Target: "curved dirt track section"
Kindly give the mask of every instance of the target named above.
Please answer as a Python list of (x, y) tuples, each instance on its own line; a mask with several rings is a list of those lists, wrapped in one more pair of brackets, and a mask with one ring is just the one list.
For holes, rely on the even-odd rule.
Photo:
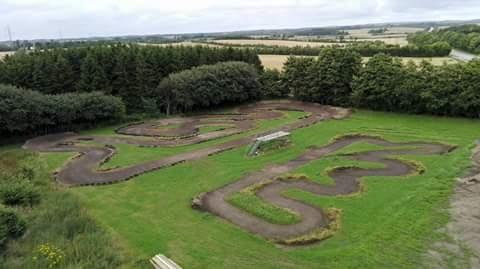
[[(196, 206), (223, 218), (250, 232), (271, 240), (279, 242), (300, 237), (319, 228), (328, 228), (328, 221), (324, 212), (318, 208), (283, 196), (282, 192), (288, 189), (298, 189), (318, 195), (347, 195), (360, 191), (359, 178), (367, 176), (404, 176), (414, 172), (416, 167), (410, 163), (390, 158), (395, 155), (421, 155), (444, 154), (451, 150), (451, 146), (435, 143), (423, 143), (419, 142), (403, 143), (393, 143), (382, 139), (364, 136), (345, 136), (323, 147), (308, 150), (300, 156), (282, 165), (274, 165), (266, 167), (260, 171), (250, 174), (235, 182), (199, 196)], [(361, 161), (380, 163), (386, 167), (380, 169), (340, 168), (332, 170), (328, 175), (335, 181), (334, 185), (321, 185), (308, 180), (300, 180), (284, 181), (277, 179), (281, 175), (310, 162), (318, 159), (356, 142), (361, 141), (383, 146), (387, 149), (351, 154), (348, 158)], [(266, 179), (271, 179), (273, 182), (259, 188), (256, 195), (268, 203), (294, 212), (301, 216), (301, 221), (291, 225), (285, 225), (273, 224), (252, 215), (230, 204), (226, 200), (229, 196), (250, 186), (260, 183)], [(399, 146), (408, 146), (409, 149), (398, 149)], [(396, 149), (388, 149), (389, 147), (396, 147)]]
[[(65, 185), (71, 186), (107, 184), (123, 181), (147, 172), (202, 158), (251, 143), (255, 135), (240, 138), (201, 149), (127, 167), (105, 171), (98, 171), (99, 165), (105, 162), (115, 154), (114, 144), (128, 144), (151, 147), (163, 147), (195, 144), (256, 129), (256, 121), (263, 119), (275, 119), (284, 116), (279, 110), (292, 110), (308, 112), (307, 116), (295, 122), (268, 132), (282, 130), (287, 131), (308, 126), (323, 120), (333, 118), (342, 118), (349, 115), (349, 111), (345, 109), (295, 101), (267, 101), (239, 107), (230, 113), (218, 114), (210, 114), (198, 116), (172, 118), (130, 125), (117, 130), (117, 135), (105, 136), (86, 136), (73, 133), (66, 133), (44, 136), (29, 140), (24, 145), (25, 149), (42, 152), (78, 152), (79, 154), (58, 171), (56, 177), (57, 181)], [(228, 128), (202, 134), (198, 132), (199, 126), (222, 125), (229, 124)], [(80, 144), (88, 140), (93, 144)]]

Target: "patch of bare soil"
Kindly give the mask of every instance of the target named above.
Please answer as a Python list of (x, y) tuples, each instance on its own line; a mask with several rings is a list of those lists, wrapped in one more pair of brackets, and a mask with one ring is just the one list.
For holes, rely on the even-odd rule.
[(431, 268), (470, 268), (475, 269), (480, 268), (480, 145), (477, 145), (473, 151), (472, 156), (472, 167), (467, 176), (463, 178), (458, 179), (453, 196), (451, 198), (449, 212), (451, 220), (442, 232), (447, 235), (447, 239), (435, 243), (428, 253), (426, 261), (426, 267)]

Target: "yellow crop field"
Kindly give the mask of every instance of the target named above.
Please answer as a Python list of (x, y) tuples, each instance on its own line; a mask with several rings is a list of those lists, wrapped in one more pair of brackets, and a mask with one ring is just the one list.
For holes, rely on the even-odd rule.
[(215, 40), (214, 42), (221, 44), (234, 45), (250, 45), (254, 46), (256, 45), (277, 46), (294, 47), (299, 46), (304, 47), (308, 46), (313, 47), (329, 46), (336, 45), (344, 46), (346, 44), (339, 43), (317, 42), (300, 41), (286, 40), (273, 40), (253, 39), (238, 39), (234, 40)]
[(381, 41), (387, 44), (404, 46), (409, 44), (408, 43), (406, 36), (398, 36), (394, 37), (388, 36), (383, 36), (379, 35), (379, 36), (368, 38), (360, 38), (356, 40), (359, 41)]
[[(285, 55), (259, 55), (261, 61), (264, 67), (268, 69), (274, 69), (281, 70), (284, 64), (289, 56)], [(401, 57), (402, 61), (405, 63), (412, 61), (417, 64), (424, 60), (431, 62), (434, 65), (442, 65), (444, 62), (448, 64), (457, 63), (459, 62), (454, 59), (449, 57), (435, 57), (431, 58), (417, 57)], [(366, 62), (371, 58), (369, 57), (363, 57), (363, 61)], [(314, 57), (312, 56), (295, 56), (298, 57)]]
[(218, 45), (212, 44), (203, 43), (187, 41), (182, 41), (184, 42), (168, 43), (155, 44), (153, 43), (138, 43), (139, 45), (148, 46), (157, 46), (161, 47), (174, 46), (199, 46), (218, 47), (222, 47), (222, 45)]

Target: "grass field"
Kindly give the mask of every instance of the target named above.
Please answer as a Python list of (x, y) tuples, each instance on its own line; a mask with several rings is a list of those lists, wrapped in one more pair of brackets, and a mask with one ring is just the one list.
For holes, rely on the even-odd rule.
[[(276, 69), (281, 70), (284, 64), (289, 56), (285, 55), (259, 55), (261, 61), (264, 67), (270, 69)], [(403, 57), (402, 60), (405, 63), (411, 60), (417, 64), (424, 60), (428, 61), (435, 65), (441, 65), (445, 62), (448, 64), (454, 63), (458, 63), (458, 61), (452, 58), (448, 57), (435, 57), (431, 58), (415, 57)], [(367, 61), (371, 58), (367, 57), (363, 57), (363, 61)], [(297, 56), (300, 57), (311, 57), (309, 56)]]
[[(420, 268), (423, 263), (423, 255), (432, 242), (444, 236), (437, 231), (449, 220), (445, 211), (455, 178), (468, 167), (471, 146), (480, 135), (480, 122), (471, 120), (402, 115), (364, 111), (358, 111), (346, 120), (332, 120), (294, 131), (290, 137), (293, 145), (252, 158), (245, 156), (246, 146), (197, 161), (190, 162), (142, 175), (124, 183), (104, 186), (74, 188), (65, 190), (79, 198), (87, 209), (88, 213), (140, 258), (147, 259), (158, 253), (166, 254), (185, 268)], [(457, 149), (451, 153), (439, 156), (401, 156), (422, 163), (425, 168), (425, 173), (405, 178), (367, 178), (363, 179), (364, 193), (342, 197), (321, 197), (296, 190), (289, 190), (285, 195), (324, 208), (337, 208), (342, 210), (340, 230), (330, 239), (308, 247), (294, 248), (282, 248), (264, 239), (244, 231), (214, 216), (190, 209), (191, 199), (200, 193), (209, 191), (236, 180), (246, 173), (257, 170), (269, 164), (285, 162), (299, 155), (309, 147), (324, 145), (339, 135), (354, 133), (377, 135), (393, 141), (434, 141), (457, 145)], [(357, 144), (344, 149), (333, 156), (315, 161), (298, 169), (295, 173), (305, 174), (321, 183), (332, 184), (325, 176), (327, 170), (340, 165), (356, 164), (344, 159), (342, 154), (368, 150), (378, 147), (366, 144)], [(112, 159), (116, 166), (125, 166), (145, 159), (163, 157), (164, 149), (147, 149), (128, 146), (120, 150), (118, 155)], [(261, 201), (252, 201), (263, 208), (256, 214), (274, 221), (288, 223), (296, 220), (289, 213), (266, 205)], [(264, 122), (262, 126), (272, 126), (293, 120), (300, 115), (290, 115), (274, 123)], [(46, 162), (53, 158), (58, 164), (69, 156), (44, 153)], [(184, 148), (171, 148), (171, 154), (185, 150)], [(107, 133), (105, 128), (98, 133)], [(375, 165), (370, 162), (360, 165)]]

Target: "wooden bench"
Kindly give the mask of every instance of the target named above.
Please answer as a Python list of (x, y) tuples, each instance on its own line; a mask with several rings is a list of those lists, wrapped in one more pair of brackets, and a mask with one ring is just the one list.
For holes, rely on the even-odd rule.
[(161, 254), (157, 254), (159, 255), (154, 256), (150, 261), (154, 268), (157, 269), (182, 269), (182, 268), (170, 259), (165, 256)]

